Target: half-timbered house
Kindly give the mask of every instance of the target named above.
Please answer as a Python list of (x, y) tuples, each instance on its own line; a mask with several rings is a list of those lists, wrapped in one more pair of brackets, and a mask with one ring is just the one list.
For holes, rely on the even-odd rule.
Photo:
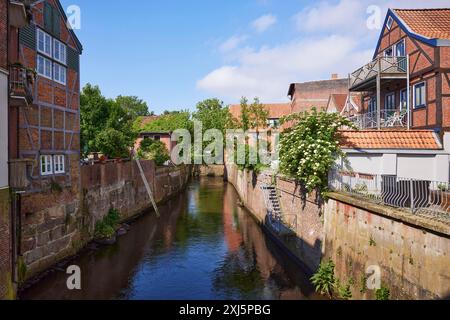
[(31, 23), (19, 28), (13, 26), (9, 30), (9, 42), (8, 57), (10, 90), (9, 113), (9, 161), (11, 187), (15, 195), (12, 207), (13, 215), (18, 222), (16, 252), (18, 262), (27, 272), (27, 276), (44, 269), (55, 260), (73, 252), (72, 246), (79, 234), (75, 227), (79, 220), (80, 184), (80, 58), (82, 51), (82, 45), (71, 28), (64, 10), (58, 0), (27, 1)]
[(363, 104), (361, 114), (356, 121), (362, 128), (377, 128), (390, 127), (424, 129), (431, 129), (441, 133), (450, 130), (450, 9), (389, 9), (374, 54), (373, 60), (351, 74), (349, 80), (351, 92), (359, 92), (363, 94)]

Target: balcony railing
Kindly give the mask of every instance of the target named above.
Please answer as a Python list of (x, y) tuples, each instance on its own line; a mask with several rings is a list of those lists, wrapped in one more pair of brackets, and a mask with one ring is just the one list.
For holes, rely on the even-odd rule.
[(380, 126), (378, 126), (378, 116), (377, 112), (370, 112), (362, 114), (357, 114), (348, 118), (360, 129), (375, 129), (379, 127), (382, 128), (395, 128), (393, 127), (402, 128), (406, 128), (408, 119), (407, 115), (407, 111), (400, 111), (397, 109), (385, 109), (381, 111), (380, 122)]
[(407, 68), (407, 57), (379, 57), (362, 67), (357, 70), (350, 75), (350, 89), (357, 89), (359, 85), (363, 84), (369, 80), (375, 80), (378, 74), (387, 77), (399, 77), (406, 76)]
[(27, 106), (33, 103), (33, 92), (32, 87), (34, 82), (35, 76), (34, 72), (22, 66), (16, 65), (12, 65), (9, 69), (9, 87), (10, 91), (11, 103), (14, 106)]
[(346, 172), (333, 169), (329, 175), (329, 183), (330, 189), (358, 198), (371, 202), (405, 210), (413, 214), (418, 214), (438, 219), (445, 222), (450, 222), (450, 182), (443, 182), (412, 179), (386, 175), (376, 175)]

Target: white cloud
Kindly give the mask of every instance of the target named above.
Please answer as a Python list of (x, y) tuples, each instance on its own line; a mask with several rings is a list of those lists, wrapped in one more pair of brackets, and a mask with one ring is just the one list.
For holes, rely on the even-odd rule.
[(277, 17), (271, 14), (267, 14), (260, 17), (252, 22), (252, 26), (257, 32), (261, 33), (267, 30), (268, 29), (277, 22)]
[(229, 65), (218, 68), (207, 75), (196, 84), (198, 88), (230, 99), (237, 100), (242, 96), (253, 97), (257, 96), (266, 101), (282, 101), (286, 99), (288, 85), (292, 82), (316, 79), (328, 79), (332, 73), (337, 72), (344, 76), (355, 65), (359, 65), (369, 60), (372, 52), (354, 50), (357, 44), (353, 39), (336, 36), (332, 36), (321, 39), (311, 39), (295, 41), (281, 46), (267, 47), (247, 52), (243, 52), (235, 65)]
[[(342, 31), (347, 31), (351, 30), (356, 31), (364, 24), (365, 18), (364, 14), (366, 7), (362, 1), (356, 0), (342, 0), (336, 4), (332, 4), (327, 1), (318, 2), (313, 6), (306, 7), (297, 14), (294, 17), (297, 27), (300, 31), (313, 32), (317, 32), (326, 31), (335, 33)], [(366, 31), (365, 29), (361, 31)]]
[[(245, 96), (251, 98), (256, 96), (267, 102), (285, 101), (289, 84), (295, 82), (329, 79), (332, 73), (339, 73), (340, 77), (345, 77), (357, 68), (371, 60), (380, 30), (369, 30), (366, 23), (369, 16), (367, 9), (370, 5), (380, 6), (381, 18), (383, 23), (387, 8), (436, 7), (448, 7), (448, 0), (428, 0), (427, 2), (406, 0), (361, 0), (341, 0), (339, 1), (321, 1), (303, 9), (293, 16), (293, 20), (299, 32), (298, 36), (289, 42), (274, 44), (257, 48), (253, 48), (248, 45), (243, 49), (237, 45), (230, 45), (231, 49), (226, 54), (224, 65), (217, 67), (197, 82), (197, 88), (215, 95), (226, 101), (238, 101), (240, 97)], [(260, 30), (264, 29), (264, 23), (260, 23)]]
[(245, 35), (239, 36), (238, 35), (234, 35), (225, 41), (220, 45), (219, 50), (222, 52), (228, 52), (235, 49), (241, 44), (247, 40), (249, 38)]
[(448, 7), (448, 0), (429, 0), (425, 2), (417, 0), (381, 0), (377, 1), (371, 0), (342, 0), (338, 2), (323, 1), (317, 2), (314, 5), (306, 7), (296, 14), (294, 17), (298, 30), (304, 32), (312, 32), (316, 33), (321, 32), (360, 34), (372, 33), (367, 27), (366, 23), (370, 13), (366, 10), (372, 6), (377, 6), (379, 9), (381, 24), (384, 22), (385, 14), (389, 8), (417, 8)]

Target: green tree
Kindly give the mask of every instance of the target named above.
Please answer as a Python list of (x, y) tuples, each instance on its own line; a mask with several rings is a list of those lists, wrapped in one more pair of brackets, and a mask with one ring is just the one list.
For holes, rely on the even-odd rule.
[(192, 132), (193, 126), (191, 119), (191, 115), (189, 111), (174, 111), (176, 112), (171, 112), (163, 115), (159, 118), (155, 120), (148, 123), (140, 128), (140, 132), (170, 132), (174, 131), (178, 129), (186, 129)]
[[(207, 99), (197, 103), (197, 110), (193, 115), (193, 119), (200, 122), (202, 125), (202, 134), (205, 138), (205, 133), (209, 130), (215, 129), (221, 132), (223, 138), (222, 143), (222, 147), (225, 148), (226, 138), (226, 130), (232, 126), (233, 119), (228, 107), (224, 106), (224, 103), (218, 99)], [(215, 151), (216, 151), (217, 144), (213, 145), (211, 141), (203, 141), (203, 150), (207, 150), (211, 152), (211, 156), (214, 157), (217, 155)], [(196, 154), (195, 147), (193, 152), (194, 158), (197, 156), (201, 156), (204, 160), (203, 155)], [(213, 141), (217, 143), (219, 141)]]
[(102, 130), (106, 128), (110, 112), (110, 108), (114, 101), (105, 98), (102, 94), (98, 86), (93, 86), (88, 83), (82, 90), (80, 98), (80, 109), (81, 117), (80, 121), (81, 139), (81, 148), (84, 154), (91, 152), (98, 151), (97, 147), (95, 143), (95, 139)]
[(162, 166), (166, 161), (170, 160), (169, 150), (168, 152), (166, 145), (160, 141), (158, 141), (151, 139), (144, 139), (141, 143), (140, 147), (138, 151), (138, 156), (140, 159), (151, 160), (155, 161), (157, 166)]
[(143, 116), (147, 116), (151, 115), (148, 108), (147, 103), (135, 96), (123, 96), (119, 95), (116, 99), (116, 103), (120, 105), (127, 113), (130, 117), (134, 120), (139, 117)]
[(95, 139), (95, 144), (99, 151), (107, 155), (111, 158), (125, 158), (130, 155), (129, 138), (121, 132), (113, 128), (106, 128), (99, 133)]
[(201, 122), (203, 127), (203, 133), (211, 129), (216, 129), (220, 131), (225, 135), (226, 128), (229, 128), (232, 121), (232, 117), (229, 111), (228, 107), (224, 106), (223, 102), (217, 99), (208, 99), (198, 103), (196, 112), (192, 115), (194, 119)]
[(105, 98), (102, 94), (98, 86), (94, 86), (87, 84), (83, 89), (80, 97), (81, 127), (81, 139), (82, 151), (85, 155), (91, 152), (100, 152), (105, 154), (110, 157), (129, 157), (129, 151), (133, 145), (138, 133), (133, 129), (133, 121), (139, 112), (144, 112), (143, 107), (145, 103), (135, 97), (124, 97), (120, 96), (115, 100)]
[(241, 112), (239, 124), (244, 132), (247, 132), (250, 128), (250, 108), (248, 104), (248, 99), (244, 97), (241, 100), (240, 104), (241, 108)]
[(256, 130), (257, 136), (257, 141), (259, 141), (259, 135), (260, 129), (267, 127), (267, 122), (269, 114), (269, 113), (265, 107), (261, 104), (258, 98), (255, 98), (253, 102), (250, 106), (248, 112), (249, 110), (249, 122), (250, 128)]

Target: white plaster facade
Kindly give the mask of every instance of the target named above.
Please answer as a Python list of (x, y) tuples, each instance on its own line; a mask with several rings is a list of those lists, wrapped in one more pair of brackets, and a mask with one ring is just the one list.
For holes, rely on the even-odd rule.
[(382, 150), (372, 149), (359, 150), (351, 149), (345, 149), (344, 151), (347, 155), (346, 161), (338, 160), (338, 165), (346, 170), (354, 172), (375, 175), (394, 175), (400, 178), (404, 178), (442, 182), (450, 182), (450, 133), (446, 133), (444, 139), (444, 146), (443, 150), (423, 150), (391, 149)]

